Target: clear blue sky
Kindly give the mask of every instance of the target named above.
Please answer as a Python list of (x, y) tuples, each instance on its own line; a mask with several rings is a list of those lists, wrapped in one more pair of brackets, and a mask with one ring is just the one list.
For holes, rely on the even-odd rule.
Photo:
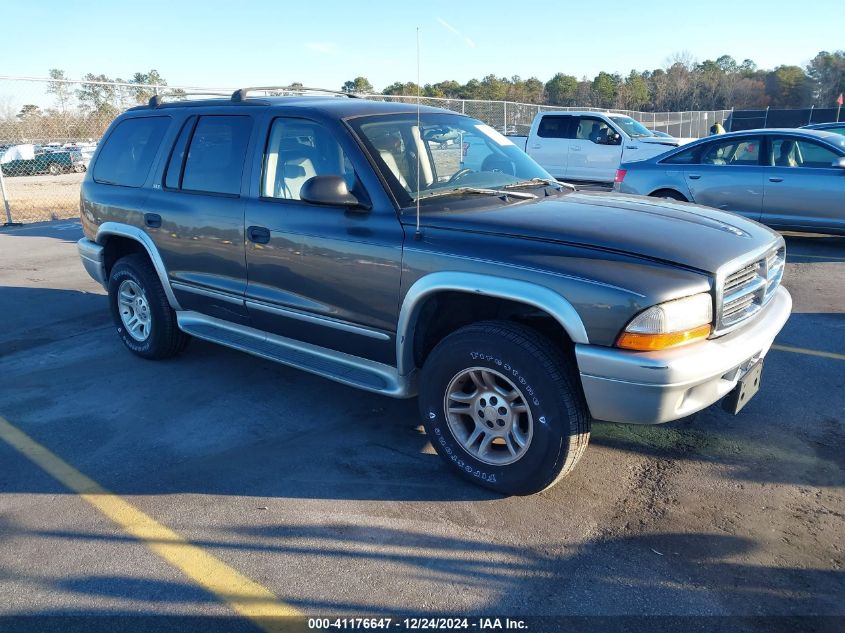
[(299, 83), (337, 89), (346, 80), (364, 74), (378, 90), (395, 81), (416, 81), (415, 28), (420, 26), (422, 46), (422, 84), (451, 78), (461, 82), (491, 73), (501, 76), (536, 76), (545, 82), (557, 71), (592, 78), (601, 70), (624, 73), (663, 66), (672, 54), (685, 51), (699, 61), (728, 53), (739, 61), (751, 57), (762, 69), (784, 64), (804, 65), (819, 51), (845, 47), (845, 4), (840, 0), (816, 0), (812, 2), (739, 0), (690, 3), (676, 0), (580, 2), (430, 0), (414, 3), (394, 1), (174, 0), (3, 0), (0, 4), (0, 74), (46, 76), (48, 68), (59, 67), (76, 79), (89, 72), (127, 79), (134, 72), (156, 68), (172, 85), (227, 86)]

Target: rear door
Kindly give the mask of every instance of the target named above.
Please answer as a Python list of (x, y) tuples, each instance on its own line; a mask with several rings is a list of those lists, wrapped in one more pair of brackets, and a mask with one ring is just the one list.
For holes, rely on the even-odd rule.
[(762, 220), (766, 224), (780, 228), (845, 231), (845, 169), (831, 167), (832, 162), (841, 156), (833, 148), (796, 136), (773, 136), (770, 139), (765, 175)]
[(605, 121), (596, 116), (581, 116), (576, 118), (570, 143), (569, 160), (566, 177), (573, 180), (613, 182), (622, 157), (621, 135)]
[(570, 145), (571, 128), (574, 117), (570, 115), (550, 114), (544, 114), (540, 119), (535, 133), (529, 136), (526, 150), (529, 155), (555, 178), (564, 178), (566, 175)]
[(761, 163), (763, 136), (751, 136), (749, 137), (731, 137), (726, 139), (716, 140), (706, 144), (698, 150), (699, 164), (688, 166), (685, 171), (686, 181), (694, 202), (720, 209), (738, 213), (755, 220), (759, 220), (762, 208), (764, 168)]
[(255, 124), (252, 113), (216, 114), (188, 116), (182, 124), (165, 165), (150, 197), (145, 222), (167, 268), (175, 295), (183, 308), (223, 319), (244, 323), (250, 321), (244, 302), (246, 279), (244, 237), (244, 187), (248, 185), (245, 164)]

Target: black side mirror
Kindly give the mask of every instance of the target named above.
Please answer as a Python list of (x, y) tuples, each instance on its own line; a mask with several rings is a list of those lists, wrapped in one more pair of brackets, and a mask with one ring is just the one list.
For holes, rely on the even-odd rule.
[(300, 192), (301, 200), (314, 204), (329, 206), (356, 207), (368, 210), (369, 206), (361, 203), (356, 196), (349, 191), (345, 180), (342, 176), (334, 175), (315, 176), (307, 180), (302, 186)]
[(845, 169), (845, 157), (839, 157), (833, 161), (831, 166), (834, 168)]

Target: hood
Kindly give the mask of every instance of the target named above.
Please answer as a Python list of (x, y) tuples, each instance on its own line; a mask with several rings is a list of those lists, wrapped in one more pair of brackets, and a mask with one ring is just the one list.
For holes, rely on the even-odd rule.
[(658, 145), (668, 147), (678, 147), (683, 143), (678, 139), (666, 137), (639, 137), (631, 140), (633, 142), (639, 142), (650, 145)]
[(569, 194), (516, 203), (480, 210), (425, 213), (420, 221), (424, 227), (508, 235), (516, 238), (535, 239), (623, 253), (666, 262), (711, 273), (728, 262), (779, 242), (779, 235), (760, 224), (737, 215), (693, 204), (621, 194), (576, 192)]

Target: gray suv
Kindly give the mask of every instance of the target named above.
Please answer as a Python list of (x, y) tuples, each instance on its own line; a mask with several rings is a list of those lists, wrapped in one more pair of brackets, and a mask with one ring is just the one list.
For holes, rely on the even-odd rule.
[[(87, 271), (107, 288), (117, 333), (132, 353), (153, 360), (181, 353), (190, 337), (208, 340), (374, 392), (401, 398), (418, 396), (421, 417), (434, 448), (449, 466), (472, 481), (506, 494), (529, 494), (548, 488), (573, 469), (588, 444), (591, 419), (652, 425), (684, 417), (721, 399), (736, 413), (758, 389), (764, 356), (790, 314), (792, 298), (780, 284), (785, 262), (784, 241), (778, 234), (748, 219), (692, 205), (620, 195), (575, 192), (558, 182), (498, 132), (476, 120), (444, 110), (316, 94), (259, 98), (244, 88), (228, 98), (163, 103), (157, 98), (116, 118), (100, 144), (81, 188), (81, 214), (85, 237), (77, 245)], [(471, 168), (462, 152), (468, 142), (475, 149)]]

